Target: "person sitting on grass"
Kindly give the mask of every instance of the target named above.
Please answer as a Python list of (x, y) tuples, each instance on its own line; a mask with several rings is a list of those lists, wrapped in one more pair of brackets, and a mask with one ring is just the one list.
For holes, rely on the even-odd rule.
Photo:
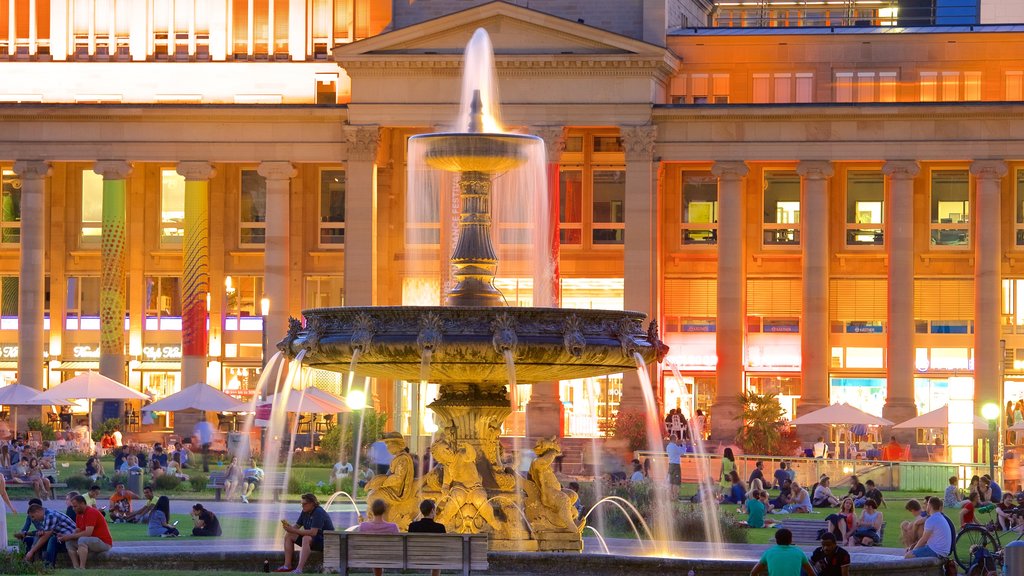
[(838, 513), (829, 514), (826, 518), (826, 532), (835, 536), (836, 540), (845, 545), (849, 545), (852, 538), (854, 522), (856, 518), (854, 500), (850, 497), (846, 497), (840, 504), (840, 509)]
[(853, 541), (855, 545), (872, 546), (876, 545), (882, 540), (880, 535), (883, 522), (883, 516), (881, 512), (877, 510), (877, 503), (870, 499), (865, 502), (862, 514), (858, 520), (857, 526), (853, 532)]
[(870, 479), (866, 481), (866, 491), (865, 495), (867, 499), (874, 500), (877, 509), (884, 504), (884, 497), (881, 491), (876, 486), (874, 481)]
[(116, 523), (131, 522), (132, 510), (132, 499), (139, 496), (127, 489), (122, 482), (116, 485), (114, 493), (109, 497), (110, 515), (111, 519)]
[[(436, 522), (434, 519), (436, 510), (435, 502), (430, 499), (426, 499), (421, 502), (419, 507), (421, 515), (421, 519), (411, 522), (408, 528), (408, 533), (437, 533), (442, 534), (446, 533), (446, 529), (444, 525)], [(431, 576), (440, 576), (440, 569), (435, 569), (431, 571)]]
[(137, 522), (147, 522), (149, 519), (149, 515), (155, 507), (158, 501), (153, 492), (153, 488), (150, 484), (143, 487), (143, 497), (145, 501), (145, 505), (141, 508), (133, 512), (127, 517), (126, 521), (134, 523)]
[(101, 489), (99, 485), (92, 485), (85, 495), (82, 496), (86, 499), (88, 505), (100, 511), (103, 516), (106, 516), (106, 507), (100, 508), (98, 502), (98, 497), (99, 499)]
[[(768, 514), (775, 512), (774, 507), (770, 502), (769, 499), (769, 494), (767, 490), (762, 490), (758, 493), (760, 494), (759, 499), (765, 507), (765, 513)], [(766, 525), (774, 523), (773, 521), (766, 521)]]
[[(386, 502), (380, 499), (376, 499), (372, 503), (369, 510), (371, 519), (360, 524), (357, 531), (361, 533), (380, 534), (398, 534), (399, 530), (397, 525), (384, 520), (388, 507)], [(373, 568), (374, 576), (381, 576), (384, 570), (380, 568)]]
[(782, 508), (789, 513), (810, 513), (813, 509), (810, 497), (807, 491), (794, 480), (791, 489), (791, 502)]
[(153, 458), (150, 462), (149, 469), (151, 477), (154, 481), (162, 476), (166, 474), (166, 470), (162, 466), (159, 460)]
[(736, 471), (732, 469), (729, 473), (731, 484), (728, 494), (723, 495), (722, 503), (741, 504), (746, 500), (746, 488)]
[(814, 490), (812, 501), (813, 506), (818, 507), (836, 507), (839, 503), (839, 499), (832, 494), (830, 487), (830, 480), (827, 476), (822, 478)]
[(958, 476), (951, 476), (948, 481), (948, 485), (945, 490), (943, 501), (944, 508), (951, 509), (960, 507), (961, 499), (960, 497), (961, 493), (958, 487)]
[(755, 528), (761, 528), (765, 527), (765, 508), (764, 503), (760, 500), (761, 490), (752, 490), (745, 504), (747, 512), (747, 518), (746, 522), (748, 527)]
[(968, 524), (976, 524), (975, 512), (980, 505), (981, 495), (976, 491), (970, 493), (967, 499), (961, 504), (960, 518), (961, 526), (964, 526)]
[(73, 504), (76, 514), (76, 531), (71, 534), (58, 536), (58, 540), (65, 543), (74, 568), (85, 570), (89, 552), (99, 553), (108, 551), (112, 548), (113, 542), (106, 521), (99, 511), (92, 507), (87, 505), (84, 497), (79, 496), (73, 499)]
[(49, 478), (43, 475), (44, 468), (37, 458), (33, 457), (28, 460), (28, 477), (31, 481), (35, 492), (38, 497), (44, 500), (48, 499), (51, 492), (51, 484)]
[[(294, 525), (290, 524), (286, 520), (282, 520), (282, 525), (286, 533), (284, 541), (284, 564), (275, 572), (287, 572), (302, 573), (312, 551), (323, 551), (324, 543), (323, 532), (334, 530), (333, 522), (324, 509), (320, 506), (316, 496), (311, 493), (301, 495), (302, 512)], [(297, 565), (292, 570), (292, 563), (295, 546), (300, 546), (300, 551)], [(399, 530), (395, 526), (395, 534)]]
[(91, 456), (86, 462), (84, 468), (84, 475), (90, 478), (94, 483), (101, 477), (105, 477), (102, 461), (96, 456)]
[(1008, 531), (1015, 528), (1018, 523), (1018, 506), (1014, 499), (1013, 494), (1007, 492), (1003, 494), (1002, 501), (997, 505), (996, 510), (997, 520), (1001, 530)]
[(924, 531), (924, 526), (929, 514), (922, 509), (920, 502), (915, 499), (911, 499), (906, 503), (905, 508), (911, 515), (911, 519), (901, 522), (901, 542), (905, 548), (910, 548), (920, 539)]
[(924, 558), (929, 557), (942, 558), (952, 554), (955, 532), (951, 521), (943, 513), (943, 501), (935, 497), (930, 497), (927, 502), (928, 517), (925, 522), (921, 538), (914, 544), (907, 548), (905, 558)]
[(218, 537), (222, 535), (222, 530), (218, 518), (213, 512), (208, 510), (200, 503), (196, 503), (193, 507), (192, 512), (192, 518), (194, 525), (192, 535), (199, 537)]
[(148, 516), (148, 535), (151, 537), (175, 537), (180, 534), (179, 530), (169, 522), (170, 517), (169, 500), (168, 496), (161, 496), (157, 500)]

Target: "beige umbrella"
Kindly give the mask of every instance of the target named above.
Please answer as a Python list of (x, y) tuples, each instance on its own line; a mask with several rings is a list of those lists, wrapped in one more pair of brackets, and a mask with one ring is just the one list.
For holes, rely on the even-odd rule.
[[(929, 428), (939, 428), (944, 429), (948, 427), (948, 404), (940, 408), (913, 418), (895, 425), (894, 428), (904, 429)], [(988, 422), (976, 414), (974, 420), (974, 428), (977, 430), (988, 430)]]
[(890, 426), (894, 423), (884, 418), (866, 413), (846, 403), (834, 404), (799, 417), (792, 421), (790, 425), (869, 425)]
[[(287, 396), (285, 411), (292, 413), (302, 413), (331, 414), (339, 412), (338, 406), (321, 399), (314, 394), (308, 392), (313, 389), (307, 389), (306, 395), (300, 390), (292, 389)], [(266, 398), (264, 405), (269, 404), (273, 405), (278, 400), (278, 395), (274, 395)]]
[(325, 402), (336, 407), (335, 413), (344, 413), (353, 412), (345, 400), (321, 389), (313, 387), (309, 387), (305, 389), (306, 396), (312, 396), (317, 399)]
[(69, 406), (74, 403), (63, 400), (39, 400), (40, 391), (20, 384), (12, 384), (0, 388), (0, 405), (12, 406), (13, 410), (12, 414), (15, 427), (15, 432), (17, 432), (17, 406), (44, 406), (48, 405)]
[(36, 399), (45, 401), (80, 399), (88, 400), (90, 419), (90, 433), (91, 435), (92, 405), (94, 399), (115, 400), (148, 400), (149, 396), (129, 388), (109, 378), (95, 372), (90, 371), (78, 375), (54, 387), (39, 394)]
[(160, 412), (173, 412), (191, 409), (219, 412), (242, 412), (248, 410), (247, 405), (205, 383), (198, 383), (187, 387), (156, 402), (142, 408), (143, 411)]

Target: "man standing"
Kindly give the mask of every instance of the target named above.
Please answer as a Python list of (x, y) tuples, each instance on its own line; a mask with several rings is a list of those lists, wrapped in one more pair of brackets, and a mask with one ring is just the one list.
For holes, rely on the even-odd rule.
[(762, 555), (758, 563), (751, 571), (751, 576), (756, 576), (766, 573), (770, 576), (799, 576), (802, 570), (810, 576), (815, 576), (816, 572), (800, 548), (792, 545), (792, 533), (789, 529), (783, 528), (777, 531), (775, 537), (777, 545), (766, 550)]
[(324, 542), (323, 535), (324, 531), (333, 531), (334, 527), (331, 519), (324, 509), (320, 506), (314, 494), (306, 493), (301, 496), (302, 512), (294, 525), (289, 525), (286, 520), (281, 520), (286, 534), (284, 542), (284, 565), (277, 569), (276, 572), (293, 572), (292, 563), (295, 545), (301, 547), (298, 562), (294, 569), (294, 573), (302, 573), (312, 551), (323, 551)]
[(943, 503), (941, 499), (934, 497), (930, 497), (927, 502), (928, 517), (925, 521), (923, 534), (913, 547), (907, 549), (905, 558), (924, 558), (931, 557), (942, 558), (948, 556), (952, 550), (954, 531), (952, 521), (942, 513)]
[(106, 521), (98, 510), (87, 505), (84, 497), (78, 495), (71, 501), (76, 513), (76, 531), (70, 534), (58, 536), (58, 540), (65, 543), (75, 569), (85, 569), (89, 552), (99, 553), (109, 551), (112, 547), (113, 542)]
[(212, 424), (207, 420), (204, 412), (202, 419), (196, 423), (193, 432), (194, 442), (200, 446), (202, 456), (203, 472), (209, 473), (209, 452), (212, 444), (215, 431)]
[(681, 485), (681, 466), (680, 462), (682, 456), (685, 452), (685, 448), (681, 445), (679, 436), (673, 434), (666, 448), (668, 460), (668, 479), (671, 485), (677, 487)]
[(848, 576), (851, 559), (849, 553), (844, 549), (838, 546), (835, 537), (832, 533), (824, 533), (821, 539), (821, 546), (813, 551), (810, 562), (817, 572), (817, 576)]
[(826, 458), (828, 449), (827, 443), (825, 442), (823, 437), (818, 437), (817, 442), (814, 443), (813, 448), (813, 458)]
[(28, 510), (28, 514), (37, 528), (36, 532), (32, 535), (26, 535), (24, 539), (27, 550), (25, 557), (26, 561), (32, 561), (42, 555), (46, 567), (53, 568), (60, 545), (59, 536), (65, 536), (73, 534), (76, 530), (76, 524), (65, 514), (55, 511), (46, 509), (39, 504), (32, 504)]

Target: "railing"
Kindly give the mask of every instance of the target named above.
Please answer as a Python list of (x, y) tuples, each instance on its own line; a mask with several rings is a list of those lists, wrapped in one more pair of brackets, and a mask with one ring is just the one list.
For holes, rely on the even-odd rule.
[(950, 0), (939, 5), (900, 8), (898, 0), (849, 0), (829, 3), (786, 0), (761, 0), (757, 1), (725, 0), (715, 0), (715, 12), (713, 27), (823, 27), (878, 26), (917, 26), (979, 24), (979, 16), (976, 0)]

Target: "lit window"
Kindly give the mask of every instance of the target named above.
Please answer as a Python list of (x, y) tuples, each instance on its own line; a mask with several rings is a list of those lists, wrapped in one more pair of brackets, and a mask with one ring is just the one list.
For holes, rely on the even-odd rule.
[(896, 72), (879, 72), (879, 102), (896, 102), (897, 98), (896, 89), (897, 86), (896, 81), (897, 76)]
[(875, 76), (875, 72), (857, 72), (856, 101), (861, 103), (868, 102), (875, 102), (875, 97), (874, 90)]
[(779, 103), (789, 103), (792, 101), (791, 96), (791, 89), (792, 75), (788, 73), (774, 74), (775, 95), (774, 102)]
[(582, 197), (583, 191), (582, 170), (576, 169), (560, 170), (560, 244), (578, 245), (582, 243)]
[(1024, 72), (1020, 71), (1006, 71), (1005, 99), (1008, 101), (1019, 101), (1024, 100)]
[(344, 305), (344, 284), (343, 277), (339, 276), (306, 276), (305, 291), (303, 303), (303, 309), (330, 307), (339, 307)]
[(851, 171), (847, 173), (846, 246), (880, 246), (884, 244), (884, 178), (880, 171)]
[(344, 170), (322, 170), (320, 185), (320, 246), (341, 247), (345, 242), (345, 190), (346, 183)]
[(162, 248), (181, 248), (184, 234), (185, 202), (185, 178), (174, 170), (166, 169), (161, 171), (161, 229), (160, 244)]
[(1024, 246), (1024, 170), (1018, 170), (1016, 181), (1015, 232), (1016, 246)]
[(770, 78), (768, 74), (753, 74), (753, 94), (752, 103), (770, 103)]
[(800, 179), (796, 172), (790, 171), (765, 171), (764, 200), (763, 242), (765, 246), (783, 246), (800, 244)]
[(84, 170), (82, 174), (82, 208), (80, 246), (84, 248), (98, 248), (100, 244), (102, 235), (103, 195), (103, 177), (90, 170)]
[(100, 278), (96, 276), (72, 276), (67, 278), (66, 307), (67, 329), (99, 329), (100, 295)]
[(964, 72), (964, 100), (969, 101), (979, 101), (982, 99), (981, 94), (981, 72)]
[(836, 92), (835, 99), (837, 103), (848, 103), (853, 101), (853, 73), (842, 72), (844, 73), (836, 73), (835, 88)]
[(936, 72), (920, 72), (920, 101), (925, 102), (934, 102), (938, 100), (938, 76)]
[(796, 73), (796, 102), (801, 103), (809, 103), (813, 102), (813, 74), (809, 73)]
[(241, 170), (240, 206), (240, 246), (245, 247), (263, 246), (265, 242), (266, 226), (266, 180), (254, 170)]
[(16, 244), (20, 243), (21, 201), (22, 180), (10, 170), (1, 170), (0, 175), (0, 181), (2, 193), (2, 205), (0, 205), (0, 244)]
[(942, 101), (950, 102), (960, 100), (959, 93), (960, 76), (958, 72), (950, 71), (943, 71), (941, 77)]
[(625, 170), (594, 170), (593, 178), (593, 244), (624, 244)]
[(717, 243), (718, 193), (717, 186), (717, 179), (709, 172), (683, 172), (682, 178), (681, 245), (713, 245)]
[(956, 247), (965, 248), (969, 246), (969, 178), (967, 170), (934, 170), (931, 175), (931, 194), (930, 205), (931, 221), (930, 242), (933, 247)]
[(180, 318), (182, 314), (181, 305), (180, 278), (169, 276), (161, 277), (147, 276), (146, 281), (146, 294), (147, 306), (146, 311), (147, 321), (146, 330), (181, 329), (181, 323)]
[[(225, 311), (225, 330), (238, 330), (261, 329), (262, 325), (259, 321), (262, 313), (261, 306), (261, 301), (264, 295), (263, 282), (263, 276), (226, 276), (224, 285), (226, 302)], [(272, 307), (279, 304), (271, 303)], [(253, 319), (254, 323), (247, 320)]]

